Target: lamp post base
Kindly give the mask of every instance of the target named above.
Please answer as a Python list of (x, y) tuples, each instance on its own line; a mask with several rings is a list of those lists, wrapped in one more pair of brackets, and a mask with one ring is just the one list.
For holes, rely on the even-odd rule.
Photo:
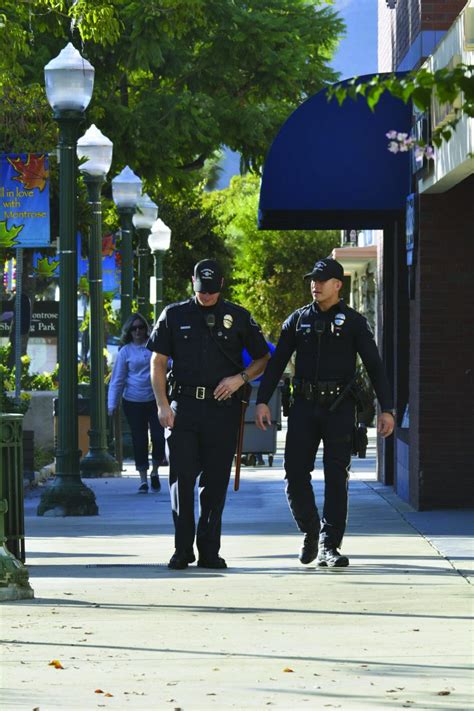
[(29, 576), (27, 568), (10, 553), (4, 544), (0, 544), (0, 601), (26, 599), (30, 599), (34, 597), (34, 592), (29, 583)]
[(98, 515), (98, 507), (96, 503), (94, 492), (83, 484), (79, 477), (67, 477), (63, 475), (61, 478), (57, 478), (53, 485), (44, 491), (37, 509), (37, 516), (89, 516)]
[(121, 476), (121, 467), (112, 455), (107, 452), (102, 450), (96, 451), (89, 450), (88, 454), (80, 461), (80, 470), (81, 476), (85, 478), (104, 477), (112, 475), (117, 476)]

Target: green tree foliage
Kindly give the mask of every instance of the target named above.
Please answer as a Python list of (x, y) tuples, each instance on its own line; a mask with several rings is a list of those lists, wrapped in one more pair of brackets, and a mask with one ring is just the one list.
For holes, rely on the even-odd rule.
[(356, 78), (344, 84), (336, 84), (329, 92), (330, 97), (335, 96), (340, 105), (347, 98), (365, 97), (370, 108), (374, 110), (380, 98), (385, 91), (402, 100), (406, 103), (411, 100), (418, 110), (424, 112), (429, 110), (435, 96), (441, 104), (452, 104), (461, 97), (460, 106), (454, 109), (454, 115), (434, 129), (431, 138), (432, 143), (438, 147), (445, 141), (449, 140), (463, 113), (474, 118), (474, 65), (459, 64), (454, 67), (446, 67), (432, 72), (424, 67), (401, 77), (392, 74), (388, 76), (375, 76), (368, 82), (358, 83)]
[(294, 309), (311, 301), (308, 282), (303, 280), (303, 274), (309, 271), (317, 260), (328, 255), (339, 243), (339, 231), (259, 231), (256, 223), (259, 189), (259, 180), (254, 174), (243, 177), (234, 177), (228, 189), (204, 195), (204, 202), (210, 204), (234, 256), (235, 265), (231, 283), (231, 295), (236, 301), (250, 310), (262, 327), (266, 335), (273, 341), (278, 338), (283, 321)]
[[(258, 170), (279, 127), (299, 104), (337, 77), (327, 64), (345, 26), (325, 0), (110, 0), (2, 0), (0, 14), (0, 143), (5, 151), (53, 151), (57, 141), (57, 129), (44, 94), (44, 66), (71, 40), (96, 69), (93, 99), (87, 113), (87, 123), (94, 123), (114, 142), (113, 176), (127, 163), (144, 181), (144, 188), (160, 207), (160, 216), (172, 228), (172, 245), (164, 260), (165, 301), (180, 299), (189, 291), (189, 279), (194, 261), (212, 254), (229, 266), (231, 256), (209, 213), (203, 207), (195, 189), (201, 189), (209, 162), (224, 143), (241, 154), (243, 165)], [(51, 154), (52, 236), (57, 237), (57, 170)], [(117, 229), (119, 223), (114, 208), (105, 200), (104, 228)], [(87, 202), (81, 185), (78, 216), (85, 225), (84, 208)]]
[(217, 222), (210, 209), (203, 201), (203, 193), (199, 188), (185, 193), (177, 193), (173, 195), (158, 195), (157, 199), (160, 206), (159, 215), (172, 231), (170, 249), (163, 257), (164, 299), (165, 304), (185, 299), (192, 294), (191, 276), (196, 262), (207, 257), (217, 258), (227, 272), (231, 271), (231, 253), (218, 226)]
[[(96, 68), (95, 90), (88, 115), (114, 143), (114, 160), (117, 168), (127, 164), (149, 182), (160, 181), (163, 187), (188, 186), (194, 175), (223, 143), (240, 152), (246, 165), (258, 168), (262, 163), (270, 142), (285, 119), (305, 98), (336, 78), (327, 63), (343, 29), (342, 22), (324, 0), (173, 0), (76, 0), (37, 0), (25, 3), (6, 0), (0, 18), (0, 68), (8, 73), (8, 81), (0, 80), (0, 91), (22, 84), (20, 96), (27, 86), (36, 100), (36, 90), (43, 85), (43, 67), (71, 38)], [(44, 149), (51, 148), (46, 131), (39, 131), (36, 116), (29, 124), (32, 138), (45, 140)]]

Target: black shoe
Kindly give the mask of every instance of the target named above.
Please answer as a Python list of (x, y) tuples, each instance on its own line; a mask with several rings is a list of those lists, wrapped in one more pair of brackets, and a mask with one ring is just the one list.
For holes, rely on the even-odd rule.
[(338, 567), (347, 567), (349, 564), (349, 559), (345, 556), (340, 554), (340, 553), (335, 546), (331, 547), (321, 546), (317, 558), (317, 566)]
[(145, 482), (141, 484), (138, 490), (138, 493), (143, 494), (147, 494), (149, 489), (148, 484)]
[(153, 491), (158, 492), (161, 490), (161, 484), (158, 473), (154, 474), (152, 473), (150, 477), (150, 479), (151, 487)]
[(170, 560), (168, 564), (168, 568), (178, 570), (187, 568), (189, 564), (195, 562), (195, 556), (193, 551), (181, 552), (175, 551)]
[(223, 569), (227, 568), (226, 560), (217, 555), (212, 557), (199, 557), (197, 565), (198, 567), (214, 569)]
[(306, 533), (304, 537), (303, 545), (300, 552), (299, 559), (302, 564), (306, 565), (314, 561), (318, 554), (318, 534), (310, 533)]

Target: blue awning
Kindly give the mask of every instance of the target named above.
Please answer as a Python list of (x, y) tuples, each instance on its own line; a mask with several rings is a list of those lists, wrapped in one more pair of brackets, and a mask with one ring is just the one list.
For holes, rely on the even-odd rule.
[[(406, 196), (410, 193), (410, 177), (409, 154), (392, 154), (387, 150), (388, 140), (385, 135), (389, 130), (411, 133), (412, 107), (384, 92), (373, 113), (368, 107), (365, 98), (347, 99), (340, 107), (335, 98), (328, 102), (325, 89), (302, 104), (286, 121), (273, 143), (264, 166), (259, 207), (259, 229), (327, 229), (382, 228), (398, 216), (405, 207)], [(359, 81), (368, 81), (374, 75), (365, 75)]]

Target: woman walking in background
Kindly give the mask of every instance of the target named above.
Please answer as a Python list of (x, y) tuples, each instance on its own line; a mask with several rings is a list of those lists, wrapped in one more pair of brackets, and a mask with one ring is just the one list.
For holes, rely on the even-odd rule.
[(145, 318), (139, 313), (133, 313), (126, 321), (123, 327), (121, 340), (122, 344), (114, 364), (108, 392), (108, 415), (113, 415), (122, 400), (124, 412), (130, 427), (136, 469), (139, 473), (141, 482), (138, 493), (148, 493), (147, 473), (149, 466), (148, 456), (149, 444), (149, 432), (152, 444), (152, 467), (150, 481), (152, 490), (160, 492), (161, 486), (158, 469), (165, 461), (165, 448), (164, 431), (158, 420), (156, 402), (150, 379), (150, 359), (152, 354), (145, 346), (150, 334), (150, 328)]

